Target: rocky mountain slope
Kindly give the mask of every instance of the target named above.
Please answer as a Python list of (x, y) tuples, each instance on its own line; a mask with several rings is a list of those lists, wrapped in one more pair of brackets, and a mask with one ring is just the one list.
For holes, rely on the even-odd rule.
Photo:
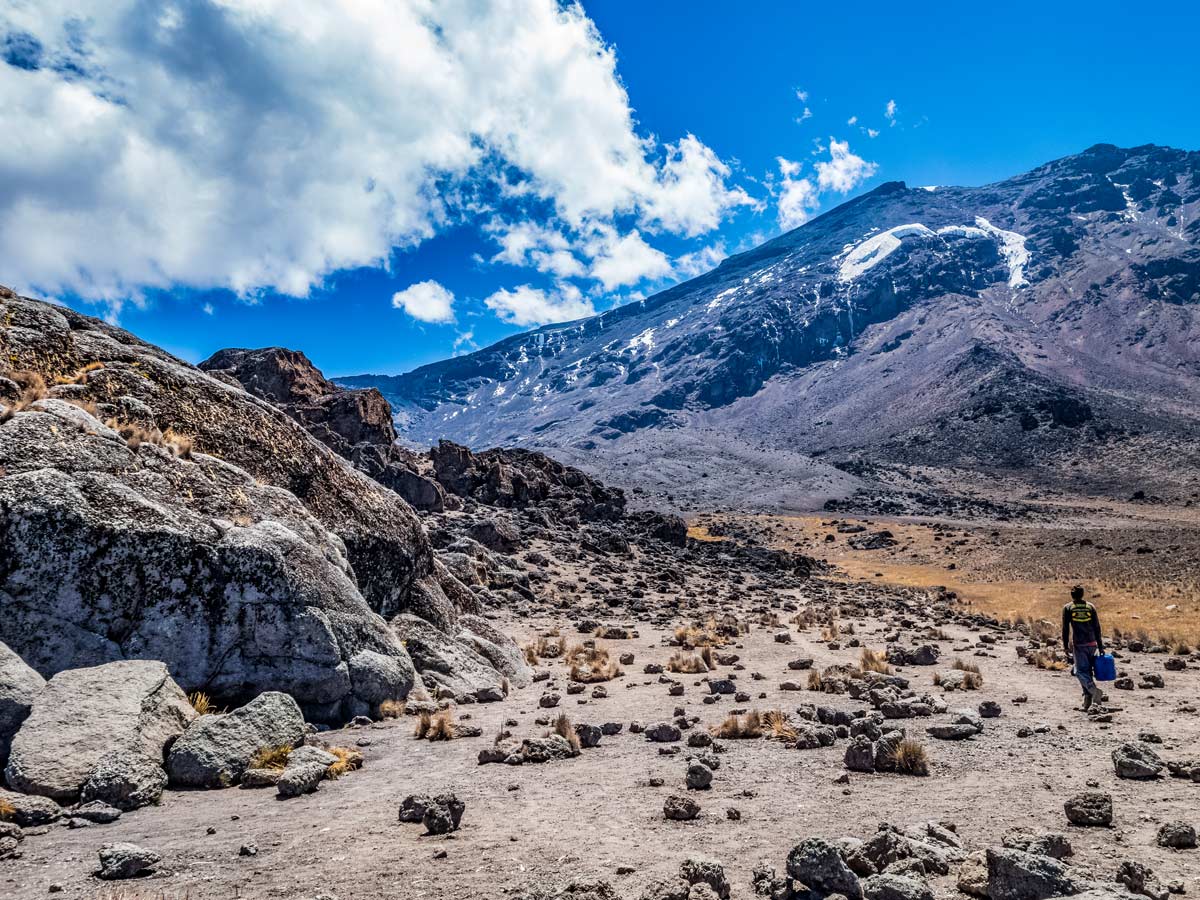
[[(393, 404), (401, 436), (419, 444), (447, 437), (471, 446), (514, 445), (540, 447), (635, 485), (644, 476), (642, 455), (670, 465), (681, 490), (706, 483), (712, 503), (735, 501), (751, 488), (766, 505), (787, 504), (793, 495), (839, 496), (863, 487), (863, 462), (1009, 473), (1085, 492), (1125, 492), (1145, 488), (1176, 497), (1192, 492), (1200, 445), (1200, 154), (1153, 146), (1128, 149), (1099, 145), (1003, 182), (978, 188), (883, 186), (747, 253), (729, 258), (714, 271), (645, 300), (581, 321), (545, 327), (397, 377), (367, 376), (341, 379), (349, 387), (377, 386)], [(706, 472), (687, 473), (683, 458)], [(746, 476), (746, 459), (759, 473)]]

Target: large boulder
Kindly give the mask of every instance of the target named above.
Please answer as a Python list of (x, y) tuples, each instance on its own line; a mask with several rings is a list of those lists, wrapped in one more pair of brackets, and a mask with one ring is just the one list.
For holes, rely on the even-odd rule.
[(403, 641), (427, 688), (460, 701), (496, 696), (502, 691), (504, 678), (486, 657), (476, 650), (475, 642), (452, 637), (418, 616), (403, 613), (392, 620), (392, 626)]
[(286, 689), (320, 720), (340, 721), (357, 711), (349, 660), (364, 649), (393, 659), (399, 669), (412, 669), (401, 642), (362, 597), (340, 539), (323, 526), (291, 493), (260, 483), (246, 471), (197, 452), (186, 458), (149, 440), (135, 444), (75, 405), (47, 398), (0, 426), (0, 463), (9, 473), (0, 482), (0, 557), (14, 562), (0, 569), (0, 632), (36, 670), (46, 674), (131, 657), (164, 660), (185, 690), (203, 689), (223, 703), (238, 702), (265, 689)]
[(44, 688), (45, 679), (23, 661), (21, 657), (4, 644), (0, 642), (0, 768), (7, 764), (11, 740), (27, 717), (34, 701)]
[(62, 802), (78, 800), (82, 789), (108, 755), (115, 751), (132, 751), (161, 764), (165, 747), (179, 736), (196, 714), (162, 662), (131, 660), (62, 672), (50, 679), (12, 743), (11, 755), (4, 772), (8, 784), (17, 791), (44, 796)]
[(183, 787), (208, 788), (227, 787), (239, 781), (258, 752), (268, 748), (295, 747), (303, 743), (305, 732), (304, 720), (296, 701), (288, 695), (276, 692), (265, 692), (246, 705), (226, 714), (200, 716), (173, 745), (167, 758), (167, 770), (171, 783)]

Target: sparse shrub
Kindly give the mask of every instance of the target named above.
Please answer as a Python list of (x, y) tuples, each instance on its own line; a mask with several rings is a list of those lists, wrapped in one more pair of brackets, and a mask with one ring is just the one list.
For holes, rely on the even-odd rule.
[(886, 656), (883, 652), (864, 647), (861, 652), (860, 657), (860, 669), (864, 672), (874, 672), (882, 674), (892, 674), (892, 667), (887, 663)]
[(709, 668), (701, 657), (695, 653), (680, 651), (675, 651), (668, 660), (666, 664), (666, 670), (673, 673), (688, 674), (702, 674), (708, 672)]
[(523, 646), (522, 650), (526, 663), (531, 666), (537, 666), (539, 659), (535, 645), (531, 643)]
[(976, 674), (982, 674), (977, 663), (964, 661), (960, 658), (956, 658), (951, 665), (953, 669)]
[(382, 702), (379, 707), (379, 714), (381, 718), (396, 719), (400, 718), (405, 714), (406, 706), (406, 701), (393, 699), (389, 699)]
[(927, 776), (929, 772), (929, 762), (928, 755), (923, 745), (912, 739), (906, 738), (900, 742), (891, 753), (897, 773), (918, 776)]
[(762, 715), (756, 710), (752, 710), (740, 716), (731, 712), (722, 723), (710, 731), (716, 737), (726, 739), (750, 739), (763, 737), (763, 724)]
[(710, 671), (715, 669), (717, 665), (712, 645), (705, 645), (700, 649), (699, 654), (702, 660)]
[(581, 741), (576, 733), (573, 725), (568, 716), (564, 713), (560, 713), (555, 720), (552, 730), (547, 735), (552, 732), (562, 737), (576, 750), (581, 750)]
[(981, 674), (977, 672), (971, 672), (969, 671), (964, 674), (963, 684), (962, 685), (964, 690), (977, 690), (981, 688), (983, 684), (983, 678)]
[(0, 821), (7, 821), (16, 815), (16, 808), (8, 801), (6, 799), (0, 798)]
[(251, 759), (250, 768), (271, 769), (282, 769), (286, 767), (289, 756), (293, 749), (290, 745), (267, 746), (258, 750)]
[(831, 620), (822, 628), (821, 635), (821, 640), (825, 642), (829, 642), (837, 640), (841, 633), (836, 620)]
[(824, 686), (822, 675), (817, 670), (811, 670), (808, 675), (807, 682), (807, 690), (819, 692), (823, 690)]

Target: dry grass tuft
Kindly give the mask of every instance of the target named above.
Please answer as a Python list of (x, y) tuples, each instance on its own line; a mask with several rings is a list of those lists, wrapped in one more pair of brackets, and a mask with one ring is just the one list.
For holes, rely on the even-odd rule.
[(885, 652), (864, 648), (861, 650), (859, 667), (864, 672), (874, 672), (882, 674), (892, 674), (893, 670), (887, 662)]
[(423, 712), (419, 715), (414, 734), (415, 738), (433, 741), (446, 741), (456, 739), (459, 735), (450, 710), (442, 710), (435, 713)]
[(952, 668), (958, 670), (965, 672), (977, 674), (982, 674), (977, 663), (964, 661), (960, 658), (956, 658), (952, 664)]
[(706, 647), (719, 647), (727, 643), (727, 636), (722, 632), (732, 630), (736, 633), (740, 628), (735, 619), (732, 624), (728, 623), (723, 627), (718, 624), (715, 618), (710, 616), (704, 623), (681, 626), (674, 630), (674, 642), (686, 649), (696, 649)]
[(928, 755), (923, 745), (912, 739), (906, 738), (899, 743), (891, 755), (898, 773), (919, 776), (927, 776), (929, 772), (929, 762)]
[(356, 749), (341, 747), (328, 747), (324, 749), (329, 753), (337, 757), (337, 761), (329, 766), (326, 777), (330, 779), (336, 779), (363, 766), (363, 754)]
[(1056, 651), (1052, 649), (1040, 649), (1029, 656), (1036, 668), (1051, 671), (1063, 671), (1068, 668), (1068, 664), (1060, 658)]
[(752, 710), (740, 716), (731, 712), (721, 724), (710, 730), (715, 737), (726, 739), (750, 739), (763, 737), (763, 716), (756, 710)]
[(571, 680), (584, 683), (592, 683), (610, 680), (623, 674), (617, 662), (611, 659), (607, 649), (584, 645), (575, 645), (569, 649), (564, 660), (570, 665), (569, 676)]
[(105, 368), (104, 363), (97, 361), (93, 361), (80, 368), (70, 375), (62, 375), (54, 377), (54, 385), (60, 385), (73, 384), (86, 385), (88, 382), (88, 377), (91, 372)]
[(789, 742), (795, 742), (798, 737), (798, 732), (791, 722), (789, 717), (781, 710), (769, 710), (763, 715), (762, 720), (769, 731), (768, 738)]
[(210, 696), (203, 692), (197, 691), (188, 695), (189, 702), (198, 715), (211, 715), (223, 713), (225, 710), (218, 709), (213, 703)]
[(555, 720), (551, 732), (547, 732), (547, 736), (551, 733), (557, 734), (569, 742), (573, 749), (577, 750), (581, 750), (581, 743), (572, 723), (569, 718), (565, 713), (560, 713)]
[(839, 638), (841, 631), (836, 621), (830, 621), (821, 629), (821, 640), (825, 642), (832, 642)]
[(821, 692), (824, 687), (823, 679), (820, 673), (814, 669), (810, 671), (807, 680), (807, 690)]
[(389, 699), (382, 702), (379, 707), (379, 714), (381, 718), (390, 719), (396, 719), (400, 718), (405, 714), (406, 706), (406, 700)]
[(666, 670), (673, 673), (688, 674), (702, 674), (711, 671), (703, 658), (695, 653), (680, 651), (675, 651), (668, 660), (666, 664)]
[(0, 797), (0, 821), (7, 821), (16, 815), (16, 808), (8, 801)]
[(6, 373), (6, 377), (15, 382), (22, 388), (19, 396), (0, 413), (0, 424), (8, 421), (19, 412), (23, 411), (34, 402), (49, 396), (44, 379), (40, 374), (30, 371), (19, 370)]
[(249, 768), (274, 769), (281, 769), (285, 768), (290, 755), (293, 749), (290, 745), (267, 746), (257, 751), (251, 759)]

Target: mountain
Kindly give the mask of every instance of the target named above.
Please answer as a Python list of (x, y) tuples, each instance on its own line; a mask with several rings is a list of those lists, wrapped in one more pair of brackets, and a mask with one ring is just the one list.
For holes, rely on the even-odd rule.
[(516, 335), (485, 349), (392, 377), (365, 375), (338, 380), (349, 387), (377, 387), (392, 403), (401, 437), (424, 445), (444, 437), (472, 446), (515, 445), (540, 448), (636, 485), (670, 487), (701, 502), (800, 507), (866, 490), (877, 466), (1011, 476), (1088, 494), (1149, 490), (1185, 498), (1195, 493), (1200, 447), (1200, 153), (1150, 146), (1128, 149), (1099, 145), (1002, 182), (981, 187), (910, 187), (890, 182), (666, 292), (596, 316)]

